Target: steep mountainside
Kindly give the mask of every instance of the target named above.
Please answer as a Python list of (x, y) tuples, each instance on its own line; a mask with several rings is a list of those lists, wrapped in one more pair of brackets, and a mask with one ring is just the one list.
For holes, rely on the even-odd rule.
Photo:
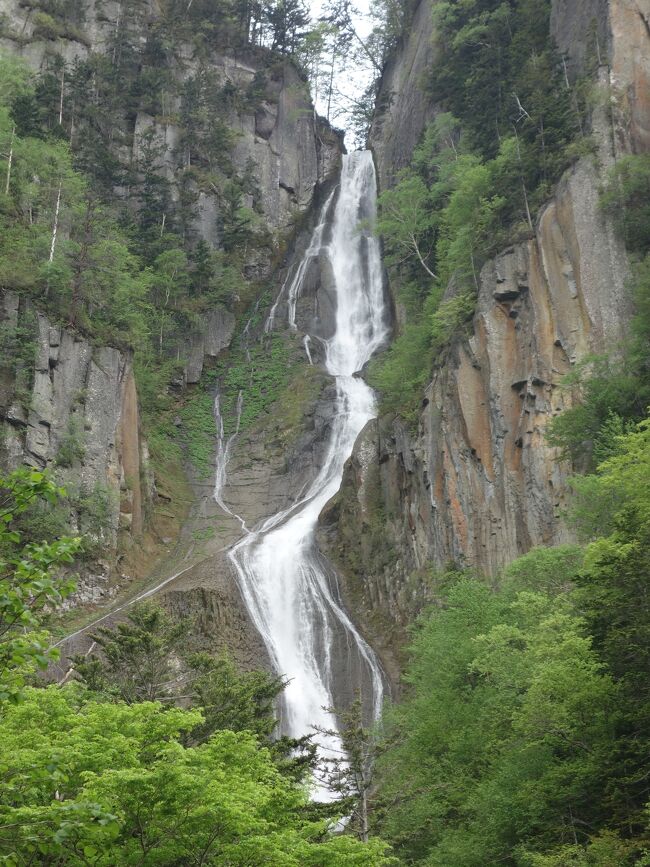
[[(124, 209), (121, 219), (152, 223), (152, 266), (157, 253), (156, 238), (171, 230), (183, 245), (195, 273), (213, 252), (225, 262), (224, 278), (208, 277), (215, 301), (192, 300), (201, 290), (191, 288), (188, 310), (179, 312), (176, 298), (163, 309), (157, 354), (168, 367), (173, 400), (180, 405), (203, 395), (202, 372), (229, 348), (250, 298), (263, 292), (303, 214), (309, 214), (321, 184), (337, 169), (341, 150), (338, 136), (315, 116), (307, 85), (290, 61), (233, 39), (215, 43), (213, 24), (200, 17), (193, 21), (155, 3), (25, 3), (3, 0), (0, 4), (0, 50), (23, 60), (37, 73), (39, 113), (68, 137), (75, 162), (92, 177), (100, 194), (112, 209)], [(130, 346), (107, 347), (89, 324), (76, 329), (54, 311), (44, 316), (40, 302), (13, 291), (9, 282), (2, 296), (2, 328), (9, 341), (2, 376), (2, 466), (10, 469), (24, 462), (53, 469), (70, 492), (72, 528), (90, 532), (104, 550), (79, 598), (97, 602), (104, 594), (117, 546), (131, 548), (155, 514), (158, 540), (148, 557), (170, 546), (190, 493), (180, 480), (174, 425), (153, 433), (156, 445), (152, 467), (142, 424)], [(195, 416), (190, 409), (182, 422), (171, 417), (184, 442), (194, 437)], [(238, 231), (251, 225), (259, 243), (244, 242), (236, 251), (228, 233)], [(159, 421), (159, 395), (148, 396), (149, 430)], [(71, 217), (63, 215), (60, 236), (67, 242)], [(129, 563), (119, 581), (128, 585)], [(140, 562), (140, 575), (152, 565)]]

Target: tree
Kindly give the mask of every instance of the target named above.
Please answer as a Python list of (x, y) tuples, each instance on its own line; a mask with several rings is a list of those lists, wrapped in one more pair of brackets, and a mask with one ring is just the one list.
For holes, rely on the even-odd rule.
[(238, 867), (255, 864), (313, 867), (378, 867), (389, 864), (382, 842), (362, 844), (348, 836), (330, 836), (326, 821), (311, 820), (305, 791), (280, 775), (267, 750), (259, 747), (253, 735), (223, 730), (198, 747), (183, 746), (187, 734), (201, 722), (201, 713), (147, 702), (133, 704), (97, 702), (75, 683), (62, 688), (29, 689), (21, 706), (9, 710), (0, 721), (4, 773), (0, 785), (0, 854), (19, 862), (108, 865), (141, 863), (161, 865), (186, 864)]
[[(381, 810), (378, 826), (409, 863), (465, 867), (496, 863), (516, 863), (517, 847), (543, 852), (571, 838), (584, 842), (587, 832), (607, 820), (607, 811), (601, 798), (612, 734), (611, 717), (616, 701), (616, 688), (593, 649), (583, 621), (574, 612), (567, 592), (547, 593), (502, 582), (502, 590), (494, 592), (478, 580), (463, 579), (450, 589), (444, 608), (433, 611), (423, 622), (412, 649), (412, 659), (407, 674), (408, 696), (387, 718), (387, 744), (377, 763)], [(554, 564), (538, 560), (533, 585), (547, 585)]]
[(432, 210), (429, 190), (421, 177), (410, 172), (404, 172), (395, 187), (384, 192), (379, 201), (381, 211), (377, 226), (378, 232), (386, 238), (390, 251), (390, 264), (400, 264), (414, 258), (431, 280), (438, 280), (429, 264), (435, 245), (435, 235)]
[(306, 32), (306, 28), (310, 21), (309, 11), (302, 0), (277, 0), (266, 7), (266, 21), (271, 33), (271, 49), (284, 54), (292, 55), (297, 52)]
[(285, 680), (264, 671), (239, 672), (233, 662), (226, 656), (216, 657), (188, 650), (187, 637), (192, 631), (192, 624), (186, 620), (174, 621), (163, 608), (149, 603), (143, 603), (133, 607), (126, 618), (111, 627), (101, 627), (90, 636), (98, 649), (89, 654), (75, 657), (73, 661), (76, 675), (91, 690), (103, 698), (110, 697), (132, 704), (148, 700), (201, 708), (203, 719), (192, 735), (194, 741), (204, 741), (217, 730), (248, 731), (265, 740), (269, 740), (277, 725), (273, 704), (284, 688)]
[(619, 685), (621, 696), (617, 717), (617, 740), (613, 748), (605, 797), (611, 812), (624, 827), (643, 828), (645, 804), (650, 800), (650, 786), (647, 773), (647, 753), (650, 746), (650, 694), (646, 674), (650, 661), (650, 606), (647, 589), (650, 572), (650, 419), (646, 419), (632, 431), (618, 437), (616, 453), (598, 467), (596, 473), (573, 481), (578, 496), (575, 511), (583, 527), (591, 525), (591, 535), (603, 534), (587, 547), (584, 566), (577, 575), (577, 598), (594, 638), (594, 645)]
[(376, 754), (374, 733), (364, 725), (364, 712), (362, 697), (358, 693), (351, 705), (343, 710), (329, 709), (339, 722), (339, 731), (319, 729), (316, 731), (340, 744), (340, 755), (332, 753), (321, 757), (319, 775), (329, 790), (339, 796), (349, 812), (346, 828), (357, 836), (360, 841), (367, 842), (369, 838), (370, 795), (372, 786), (372, 769)]
[(64, 568), (70, 564), (81, 547), (81, 539), (63, 536), (51, 542), (24, 539), (17, 526), (20, 516), (37, 503), (47, 502), (53, 508), (65, 493), (64, 489), (57, 486), (45, 473), (25, 468), (0, 477), (0, 704), (9, 701), (15, 702), (22, 698), (25, 680), (39, 668), (43, 669), (58, 658), (58, 650), (49, 646), (49, 635), (43, 627), (44, 610), (62, 601), (74, 588), (74, 582), (64, 574)]
[(614, 220), (618, 230), (631, 251), (645, 255), (650, 249), (650, 155), (644, 154), (623, 156), (609, 172), (608, 184), (601, 197), (601, 206)]

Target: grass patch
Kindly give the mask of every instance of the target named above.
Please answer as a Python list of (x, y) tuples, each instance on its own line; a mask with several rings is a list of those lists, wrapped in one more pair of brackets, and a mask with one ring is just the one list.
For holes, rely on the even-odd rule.
[(216, 447), (217, 433), (214, 415), (214, 397), (211, 391), (202, 389), (194, 393), (179, 413), (182, 421), (180, 437), (185, 447), (188, 459), (201, 479), (209, 478), (213, 471)]
[(260, 343), (255, 344), (249, 348), (250, 361), (243, 347), (237, 348), (216, 370), (220, 380), (221, 402), (226, 436), (230, 436), (235, 430), (237, 417), (237, 403), (240, 390), (243, 394), (243, 407), (240, 424), (241, 432), (248, 430), (264, 415), (269, 412), (271, 407), (278, 399), (288, 384), (295, 361), (289, 341), (279, 335), (273, 334)]

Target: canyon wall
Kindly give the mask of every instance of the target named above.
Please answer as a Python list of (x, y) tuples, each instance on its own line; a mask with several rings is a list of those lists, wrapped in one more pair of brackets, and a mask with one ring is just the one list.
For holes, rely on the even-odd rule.
[[(415, 431), (389, 416), (370, 423), (361, 436), (349, 465), (342, 490), (321, 515), (321, 542), (341, 572), (347, 602), (393, 673), (398, 669), (395, 651), (405, 640), (407, 626), (426, 601), (435, 597), (435, 574), (451, 566), (492, 574), (535, 545), (558, 545), (574, 539), (562, 516), (568, 502), (570, 467), (544, 439), (548, 421), (571, 404), (572, 394), (561, 385), (563, 377), (589, 354), (615, 350), (625, 336), (631, 312), (626, 283), (630, 273), (626, 251), (599, 207), (599, 190), (608, 169), (619, 154), (646, 147), (650, 44), (647, 21), (634, 1), (594, 2), (582, 3), (579, 15), (573, 3), (555, 3), (552, 23), (560, 48), (576, 70), (584, 60), (584, 47), (593, 16), (601, 30), (600, 100), (592, 121), (598, 154), (581, 158), (563, 177), (553, 196), (537, 217), (534, 238), (505, 249), (482, 269), (478, 302), (469, 337), (456, 341), (426, 389)], [(416, 62), (421, 38), (414, 31), (391, 65), (384, 87), (398, 80), (399, 104), (380, 98), (387, 107), (372, 128), (371, 142), (383, 183), (391, 183), (396, 138), (402, 165), (415, 142), (405, 139), (399, 119), (400, 105), (421, 102), (421, 69)], [(430, 14), (431, 4), (424, 0), (415, 16)], [(423, 115), (432, 117), (436, 106), (430, 102)]]

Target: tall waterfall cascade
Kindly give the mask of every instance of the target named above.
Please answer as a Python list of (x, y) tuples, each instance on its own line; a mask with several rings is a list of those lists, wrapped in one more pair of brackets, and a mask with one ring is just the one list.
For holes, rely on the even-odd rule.
[[(336, 383), (331, 409), (331, 425), (322, 467), (296, 503), (245, 534), (229, 552), (250, 617), (261, 635), (276, 671), (290, 680), (283, 696), (281, 719), (282, 732), (296, 738), (317, 730), (320, 749), (326, 754), (341, 750), (338, 736), (321, 732), (336, 732), (337, 722), (330, 709), (338, 692), (336, 678), (345, 678), (346, 665), (333, 660), (333, 646), (344, 647), (365, 687), (366, 701), (376, 719), (380, 711), (383, 693), (382, 673), (377, 658), (344, 610), (339, 597), (335, 573), (317, 549), (315, 534), (319, 513), (341, 485), (344, 466), (363, 427), (377, 414), (374, 391), (357, 375), (388, 335), (379, 241), (365, 227), (375, 219), (376, 181), (371, 153), (366, 151), (344, 156), (338, 196), (332, 194), (326, 202), (308, 248), (293, 277), (280, 292), (286, 296), (290, 326), (295, 329), (296, 304), (309, 260), (327, 256), (333, 277), (336, 312), (334, 333), (325, 343), (324, 366)], [(267, 330), (272, 327), (278, 305), (276, 301), (267, 321)], [(335, 199), (330, 231), (326, 233), (326, 222)], [(305, 335), (307, 351), (311, 336)]]

